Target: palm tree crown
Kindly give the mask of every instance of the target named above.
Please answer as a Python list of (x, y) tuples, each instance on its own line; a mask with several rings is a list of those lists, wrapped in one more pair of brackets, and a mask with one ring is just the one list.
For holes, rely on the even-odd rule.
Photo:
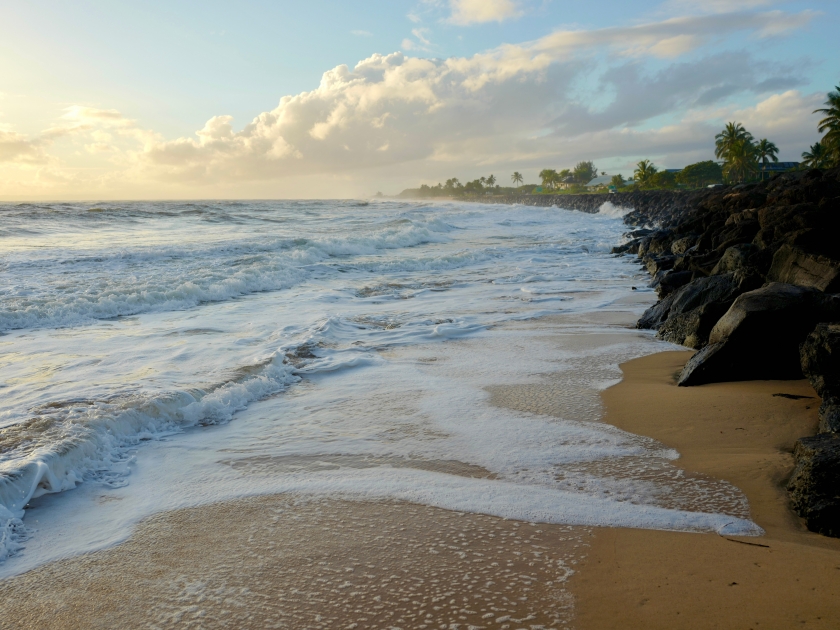
[(824, 108), (817, 109), (813, 112), (825, 115), (818, 123), (818, 130), (825, 134), (821, 140), (820, 143), (825, 151), (824, 166), (831, 166), (840, 165), (840, 86), (836, 86), (835, 90), (828, 93)]
[(634, 177), (637, 183), (642, 186), (648, 183), (653, 176), (659, 171), (650, 160), (645, 159), (638, 163), (634, 172)]
[(726, 126), (723, 131), (715, 136), (715, 145), (716, 143), (715, 155), (717, 158), (727, 160), (730, 152), (739, 144), (747, 142), (752, 143), (753, 139), (752, 135), (745, 129), (741, 123), (729, 122)]
[(538, 174), (542, 182), (543, 186), (548, 187), (553, 187), (557, 181), (557, 172), (553, 169), (544, 169)]
[(522, 184), (524, 180), (522, 175), (518, 172), (514, 172), (511, 177), (512, 182), (514, 185), (518, 184)]
[(774, 143), (766, 139), (761, 139), (755, 146), (755, 156), (758, 162), (762, 163), (762, 180), (763, 178), (766, 167), (771, 161), (775, 163), (779, 162), (778, 157), (779, 148)]
[(818, 142), (810, 147), (809, 151), (803, 152), (802, 155), (803, 163), (812, 168), (824, 168), (826, 165), (828, 153), (822, 143)]

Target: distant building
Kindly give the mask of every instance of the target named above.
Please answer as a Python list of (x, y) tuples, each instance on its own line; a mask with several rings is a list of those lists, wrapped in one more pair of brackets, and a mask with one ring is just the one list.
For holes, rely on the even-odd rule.
[(776, 162), (778, 163), (759, 164), (759, 171), (769, 174), (775, 174), (785, 172), (791, 170), (796, 169), (800, 166), (800, 162)]
[(571, 188), (576, 185), (576, 181), (573, 175), (569, 175), (560, 180), (557, 184), (557, 188), (563, 189), (567, 189)]
[(590, 189), (604, 188), (608, 187), (611, 183), (612, 177), (611, 175), (603, 175), (592, 180), (585, 186)]

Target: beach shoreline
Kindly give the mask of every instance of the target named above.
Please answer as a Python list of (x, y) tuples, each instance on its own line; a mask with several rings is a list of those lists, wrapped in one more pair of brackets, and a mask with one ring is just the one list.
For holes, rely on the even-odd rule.
[(587, 557), (569, 584), (576, 597), (577, 626), (582, 629), (613, 628), (834, 628), (840, 616), (840, 541), (809, 532), (789, 507), (785, 484), (793, 468), (792, 447), (800, 436), (817, 432), (819, 399), (807, 381), (758, 381), (723, 383), (691, 388), (676, 387), (676, 378), (691, 352), (663, 352), (624, 363), (622, 382), (603, 393), (606, 410), (604, 421), (631, 432), (655, 438), (680, 452), (676, 465), (694, 473), (706, 474), (731, 482), (748, 496), (752, 519), (766, 531), (764, 536), (750, 538), (660, 531), (595, 528)]
[[(255, 496), (157, 514), (142, 521), (126, 541), (110, 548), (56, 561), (0, 582), (0, 628), (106, 628), (118, 624), (148, 627), (243, 628), (444, 627), (531, 628), (747, 628), (830, 627), (840, 615), (840, 541), (810, 533), (788, 508), (784, 482), (793, 464), (790, 449), (799, 436), (816, 431), (818, 399), (806, 380), (714, 384), (697, 388), (678, 388), (674, 379), (691, 352), (669, 350), (623, 363), (621, 382), (601, 392), (604, 422), (634, 434), (651, 437), (681, 452), (674, 465), (688, 474), (726, 480), (747, 494), (752, 519), (767, 532), (761, 537), (742, 537), (636, 529), (535, 524), (396, 501), (363, 501), (284, 494)], [(488, 390), (491, 405), (562, 417), (564, 400), (548, 374), (543, 385), (513, 385)], [(630, 312), (617, 309), (589, 317), (630, 331)], [(533, 324), (539, 328), (562, 319), (575, 325), (579, 316), (559, 316)], [(626, 300), (628, 307), (644, 297), (636, 295)]]

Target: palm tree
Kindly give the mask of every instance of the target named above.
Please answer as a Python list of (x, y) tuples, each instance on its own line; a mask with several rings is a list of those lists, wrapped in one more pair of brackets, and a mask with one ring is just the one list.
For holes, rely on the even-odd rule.
[(491, 174), (486, 180), (487, 185), (491, 187), (495, 186), (496, 180), (495, 176)]
[(658, 171), (658, 170), (650, 160), (645, 159), (638, 163), (634, 172), (634, 180), (641, 186), (645, 186)]
[(518, 172), (514, 172), (511, 177), (512, 183), (515, 185), (521, 185), (524, 181), (523, 176)]
[(715, 156), (720, 159), (727, 160), (730, 152), (737, 144), (746, 141), (752, 142), (753, 138), (751, 134), (745, 129), (741, 123), (728, 122), (723, 131), (715, 136), (716, 147)]
[(828, 160), (828, 153), (821, 142), (817, 142), (810, 147), (810, 150), (802, 153), (803, 164), (812, 168), (824, 168)]
[(553, 188), (557, 180), (557, 172), (553, 169), (543, 169), (539, 174), (543, 187), (549, 187)]
[(755, 146), (755, 152), (756, 158), (762, 165), (762, 181), (764, 177), (766, 166), (771, 161), (777, 164), (778, 160), (778, 147), (772, 142), (766, 139), (761, 139)]
[(747, 180), (757, 172), (758, 168), (758, 163), (756, 151), (756, 146), (750, 137), (736, 142), (729, 148), (726, 161), (723, 167), (723, 174), (729, 181), (741, 183)]
[(828, 93), (824, 108), (817, 109), (813, 112), (826, 115), (818, 124), (818, 130), (825, 134), (819, 144), (821, 144), (826, 153), (824, 163), (825, 167), (835, 166), (840, 165), (840, 86), (836, 86), (834, 91)]

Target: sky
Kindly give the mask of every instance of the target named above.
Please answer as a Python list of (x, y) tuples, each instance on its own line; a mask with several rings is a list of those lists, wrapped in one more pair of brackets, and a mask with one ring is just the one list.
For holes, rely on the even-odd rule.
[(688, 0), (572, 2), (564, 0), (309, 0), (167, 1), (77, 0), (73, 2), (0, 0), (0, 200), (56, 200), (367, 197), (457, 177), (462, 181), (492, 174), (504, 185), (517, 170), (533, 183), (542, 168), (572, 168), (578, 161), (593, 160), (602, 172), (631, 176), (635, 162), (646, 158), (665, 169), (714, 158), (714, 136), (728, 120), (742, 122), (753, 135), (777, 143), (782, 161), (795, 161), (819, 137), (813, 112), (840, 81), (840, 4), (836, 0), (779, 2), (772, 0)]

